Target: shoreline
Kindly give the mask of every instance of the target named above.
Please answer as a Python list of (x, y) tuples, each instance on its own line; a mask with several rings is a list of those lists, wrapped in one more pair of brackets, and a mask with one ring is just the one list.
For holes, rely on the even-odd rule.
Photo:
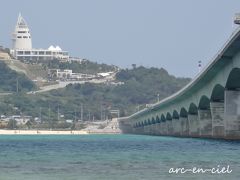
[(69, 130), (64, 131), (58, 130), (0, 130), (0, 135), (77, 135), (90, 134), (86, 131), (80, 130), (71, 130), (73, 131)]
[(99, 131), (81, 130), (48, 130), (0, 130), (0, 135), (79, 135), (96, 134), (121, 134), (120, 132), (110, 131)]

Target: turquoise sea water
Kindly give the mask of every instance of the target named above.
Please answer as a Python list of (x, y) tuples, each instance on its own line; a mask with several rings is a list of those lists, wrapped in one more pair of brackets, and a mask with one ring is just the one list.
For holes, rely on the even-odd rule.
[[(53, 135), (49, 136), (41, 135), (24, 136), (18, 135), (0, 135), (0, 180), (139, 180), (192, 179), (217, 179), (240, 180), (240, 142), (232, 141), (210, 140), (200, 139), (162, 137), (126, 135), (69, 135), (57, 136)], [(225, 166), (230, 165), (231, 174), (194, 174), (190, 173), (184, 174), (168, 174), (169, 168), (175, 168), (179, 167), (190, 168), (194, 166), (204, 168), (211, 168), (219, 166)]]

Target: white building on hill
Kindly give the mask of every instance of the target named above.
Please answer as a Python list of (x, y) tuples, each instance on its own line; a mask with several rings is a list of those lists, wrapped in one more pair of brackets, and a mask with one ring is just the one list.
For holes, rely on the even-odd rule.
[(22, 17), (20, 13), (19, 15), (15, 29), (13, 33), (12, 41), (13, 43), (13, 48), (11, 51), (12, 55), (17, 59), (22, 60), (32, 61), (45, 60), (49, 60), (58, 59), (63, 61), (67, 61), (69, 60), (69, 56), (67, 51), (63, 51), (59, 46), (53, 47), (55, 46), (51, 46), (47, 49), (36, 49), (32, 48), (32, 39), (29, 27), (23, 17)]

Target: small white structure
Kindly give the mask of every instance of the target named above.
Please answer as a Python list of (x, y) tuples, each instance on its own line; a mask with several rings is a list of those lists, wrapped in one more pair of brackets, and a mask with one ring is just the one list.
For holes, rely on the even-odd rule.
[(62, 79), (67, 80), (75, 80), (92, 79), (96, 77), (96, 76), (91, 74), (75, 73), (71, 72), (73, 71), (69, 69), (48, 69), (48, 76), (52, 78)]
[(16, 59), (21, 60), (33, 61), (44, 60), (49, 60), (58, 59), (63, 61), (67, 61), (69, 60), (69, 56), (67, 51), (63, 51), (59, 46), (53, 47), (55, 46), (51, 46), (47, 49), (33, 49), (32, 46), (32, 40), (29, 27), (23, 17), (22, 17), (20, 13), (18, 19), (13, 35), (12, 40), (13, 44), (13, 48), (11, 51), (11, 53)]
[(103, 77), (111, 76), (110, 75), (109, 71), (108, 73), (99, 73), (96, 75)]

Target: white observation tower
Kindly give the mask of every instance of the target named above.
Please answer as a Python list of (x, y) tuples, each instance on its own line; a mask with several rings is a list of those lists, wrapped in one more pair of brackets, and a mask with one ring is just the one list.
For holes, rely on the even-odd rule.
[(19, 14), (16, 26), (12, 37), (13, 45), (13, 49), (11, 50), (11, 54), (13, 55), (15, 59), (26, 61), (33, 61), (46, 60), (50, 60), (57, 59), (63, 61), (67, 61), (69, 60), (69, 56), (67, 51), (63, 51), (59, 46), (53, 47), (55, 46), (51, 46), (47, 49), (41, 49), (43, 48), (38, 49), (32, 48), (32, 40), (29, 28), (26, 22), (23, 17)]
[(31, 35), (28, 27), (26, 22), (21, 15), (22, 14), (19, 14), (17, 24), (16, 23), (15, 32), (14, 30), (12, 39), (13, 43), (13, 49), (16, 50), (28, 50), (32, 49), (32, 44)]

